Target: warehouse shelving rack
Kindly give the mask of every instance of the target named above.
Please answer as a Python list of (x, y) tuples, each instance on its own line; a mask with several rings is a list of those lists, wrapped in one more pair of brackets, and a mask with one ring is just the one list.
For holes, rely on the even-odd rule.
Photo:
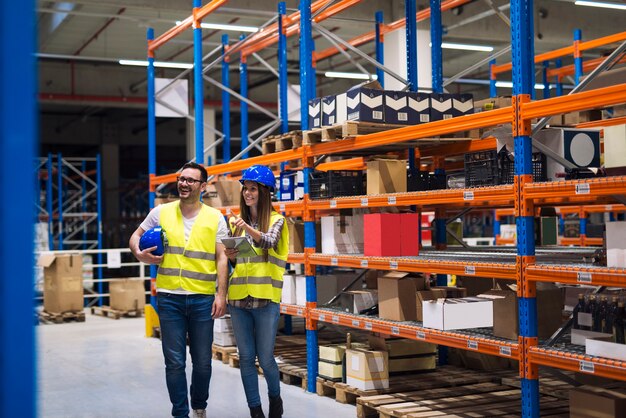
[[(277, 203), (279, 210), (301, 212), (305, 223), (305, 252), (300, 254), (290, 254), (288, 262), (304, 264), (307, 278), (307, 306), (281, 305), (281, 312), (305, 318), (307, 333), (308, 390), (314, 390), (317, 367), (317, 322), (321, 321), (464, 349), (519, 360), (522, 392), (522, 415), (535, 417), (539, 415), (538, 366), (547, 366), (579, 371), (626, 381), (626, 363), (573, 353), (557, 348), (541, 346), (537, 336), (536, 282), (541, 281), (593, 285), (626, 286), (626, 269), (541, 264), (536, 261), (533, 232), (535, 206), (547, 205), (556, 206), (613, 203), (616, 195), (626, 194), (626, 176), (550, 183), (533, 183), (531, 171), (531, 135), (530, 122), (533, 118), (626, 103), (626, 84), (532, 102), (530, 98), (534, 82), (532, 32), (532, 2), (513, 0), (511, 6), (514, 96), (512, 106), (491, 111), (332, 142), (312, 145), (207, 168), (211, 175), (240, 171), (253, 164), (269, 164), (301, 159), (305, 176), (305, 196), (302, 201)], [(315, 265), (449, 273), (488, 278), (496, 277), (515, 281), (518, 286), (520, 322), (520, 336), (517, 342), (478, 332), (446, 332), (422, 327), (419, 323), (404, 323), (337, 312), (316, 307)], [(315, 158), (319, 156), (406, 142), (511, 122), (515, 139), (515, 184), (483, 188), (403, 193), (375, 196), (360, 196), (317, 201), (308, 197), (308, 175), (312, 169)], [(338, 208), (400, 206), (415, 205), (425, 209), (436, 209), (449, 206), (514, 207), (518, 232), (517, 253), (514, 260), (502, 262), (454, 261), (423, 257), (408, 258), (315, 254), (315, 211), (334, 210)], [(309, 48), (311, 3), (307, 0), (301, 1), (301, 59), (305, 68), (301, 82), (304, 103), (312, 74)], [(151, 176), (151, 190), (157, 184), (175, 180), (173, 175)], [(484, 145), (472, 143), (469, 147), (479, 148)]]

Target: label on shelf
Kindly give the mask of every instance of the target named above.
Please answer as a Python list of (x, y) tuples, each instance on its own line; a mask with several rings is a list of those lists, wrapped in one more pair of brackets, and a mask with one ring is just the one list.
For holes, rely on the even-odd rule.
[(575, 193), (578, 194), (589, 194), (590, 192), (590, 185), (586, 183), (581, 183), (583, 184), (576, 184), (575, 189)]
[(363, 207), (367, 207), (368, 205), (368, 198), (361, 198), (360, 201), (361, 206)]
[(332, 318), (332, 322), (335, 323), (339, 323), (339, 316), (335, 315), (333, 315)]
[(398, 268), (398, 262), (396, 261), (390, 261), (389, 264), (389, 268), (392, 270), (397, 270)]
[(281, 212), (285, 212), (285, 204), (281, 204), (280, 203), (279, 208)]
[(475, 275), (475, 266), (465, 266), (464, 271), (465, 275)]
[(226, 209), (226, 215), (228, 215), (232, 214), (231, 210), (228, 206)]
[(364, 328), (367, 330), (372, 330), (372, 323), (370, 322), (365, 322), (364, 324)]
[(595, 373), (595, 367), (593, 362), (592, 362), (581, 360), (579, 366), (579, 370), (582, 372), (591, 373)]
[(589, 272), (577, 272), (577, 282), (584, 283), (592, 283), (592, 274)]
[(319, 317), (319, 321), (320, 321), (324, 322), (325, 320), (325, 314), (321, 314)]
[(360, 261), (360, 264), (361, 268), (367, 268), (368, 266), (368, 260), (364, 259)]
[(394, 196), (389, 196), (387, 200), (389, 206), (390, 205), (395, 205), (396, 203), (396, 197)]
[(479, 342), (475, 341), (468, 340), (467, 343), (467, 348), (473, 350), (478, 350), (478, 343)]
[(394, 335), (399, 335), (400, 333), (399, 327), (393, 326), (391, 328), (391, 334)]
[(499, 349), (500, 354), (503, 355), (507, 356), (511, 356), (511, 348), (507, 346), (500, 346)]
[(352, 326), (356, 327), (360, 327), (360, 322), (357, 320), (352, 320)]
[(301, 309), (297, 309), (297, 316), (303, 316), (303, 310)]
[(287, 311), (287, 307), (285, 306), (281, 306), (281, 313), (286, 313)]
[(463, 194), (463, 199), (466, 201), (470, 201), (474, 200), (474, 192), (472, 191), (465, 191)]
[(331, 207), (329, 208), (335, 208), (337, 207), (337, 203), (336, 200), (330, 200), (329, 206)]
[(422, 331), (416, 331), (416, 338), (421, 340), (425, 340), (426, 338), (426, 334)]
[(332, 258), (331, 259), (331, 265), (333, 266), (337, 266), (338, 264), (338, 259), (334, 257)]

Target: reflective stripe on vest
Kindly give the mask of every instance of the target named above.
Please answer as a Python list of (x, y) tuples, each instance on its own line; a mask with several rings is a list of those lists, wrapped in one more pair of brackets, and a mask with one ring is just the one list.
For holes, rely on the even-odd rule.
[(215, 251), (217, 231), (219, 222), (220, 212), (203, 204), (190, 232), (189, 239), (185, 243), (183, 219), (178, 200), (162, 206), (160, 217), (160, 224), (167, 233), (168, 243), (163, 260), (157, 271), (157, 288), (173, 290), (181, 288), (195, 293), (208, 294), (215, 294), (216, 289), (217, 273), (215, 258)]
[[(276, 303), (280, 303), (282, 293), (283, 275), (287, 260), (289, 244), (289, 235), (287, 226), (284, 222), (276, 248), (267, 249), (267, 261), (264, 255), (260, 255), (244, 259), (239, 259), (229, 282), (228, 297), (233, 300), (239, 300), (249, 296), (261, 299), (269, 299)], [(273, 225), (280, 219), (285, 220), (283, 216), (273, 211), (269, 224)], [(264, 253), (260, 248), (255, 247), (257, 253)]]

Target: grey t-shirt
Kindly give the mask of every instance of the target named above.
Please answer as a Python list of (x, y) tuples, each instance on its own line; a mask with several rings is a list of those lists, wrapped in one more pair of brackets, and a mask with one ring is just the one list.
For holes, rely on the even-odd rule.
[[(159, 225), (161, 206), (161, 204), (152, 209), (148, 215), (141, 224), (140, 226), (145, 232)], [(228, 228), (224, 217), (220, 217), (219, 220), (216, 238), (217, 243), (220, 243), (222, 238), (227, 238), (229, 234)], [(183, 216), (184, 231), (185, 241), (188, 241), (192, 228), (197, 216), (190, 218), (186, 218)], [(194, 293), (181, 288), (179, 288), (174, 290), (157, 288), (157, 292), (162, 292), (180, 294), (192, 294)]]

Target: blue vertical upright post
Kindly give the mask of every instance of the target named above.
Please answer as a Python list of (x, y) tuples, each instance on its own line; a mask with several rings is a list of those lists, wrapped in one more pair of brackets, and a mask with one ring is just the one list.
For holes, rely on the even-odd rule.
[[(501, 224), (500, 219), (495, 212), (497, 211), (493, 211), (494, 215), (493, 235), (495, 240), (501, 235)], [(495, 245), (499, 244), (496, 242), (494, 242), (494, 246)]]
[(575, 74), (574, 78), (575, 80), (575, 84), (578, 85), (583, 74), (583, 64), (582, 55), (579, 49), (579, 45), (582, 40), (582, 32), (579, 28), (574, 31), (574, 58)]
[(441, 0), (430, 0), (430, 13), (431, 29), (430, 27), (431, 39), (432, 82), (433, 93), (443, 93), (443, 81), (442, 58), (442, 32), (441, 9)]
[[(383, 12), (378, 10), (375, 14), (375, 19), (376, 23), (375, 28), (375, 47), (376, 61), (382, 65), (384, 65), (384, 43), (382, 37), (381, 30), (384, 23)], [(384, 89), (384, 72), (381, 68), (376, 68), (377, 79)]]
[(35, 1), (0, 1), (0, 67), (0, 159), (0, 184), (5, 191), (14, 190), (17, 182), (22, 186), (19, 191), (20, 197), (27, 205), (16, 203), (3, 205), (0, 211), (0, 229), (6, 237), (0, 244), (0, 261), (4, 270), (0, 280), (0, 344), (2, 351), (0, 362), (0, 416), (34, 418), (37, 412), (36, 362), (35, 335), (33, 327), (34, 294), (33, 289), (33, 250), (34, 230), (32, 226), (37, 216), (31, 203), (35, 198), (35, 171), (23, 168), (32, 166), (35, 155), (38, 119), (37, 115), (35, 46), (36, 42)]
[(547, 72), (549, 69), (549, 61), (544, 61), (543, 64), (542, 76), (543, 92), (543, 99), (550, 98), (550, 83), (548, 79)]
[[(87, 174), (87, 164), (86, 160), (82, 160), (81, 168), (83, 175), (81, 179), (82, 198), (81, 205), (82, 212), (85, 213), (87, 212), (86, 191), (86, 186), (87, 186), (85, 177)], [(86, 243), (88, 237), (87, 234), (87, 225), (84, 225), (82, 233), (83, 245), (83, 249), (88, 249), (87, 242)]]
[[(537, 343), (537, 315), (536, 296), (532, 289), (533, 284), (526, 281), (523, 269), (523, 265), (534, 260), (535, 253), (534, 232), (534, 216), (532, 204), (522, 205), (516, 203), (517, 253), (518, 288), (523, 292), (518, 297), (519, 331), (522, 345), (520, 350), (523, 364), (520, 368), (524, 374), (521, 380), (522, 404), (522, 417), (539, 417), (539, 392), (537, 366), (531, 364), (525, 353), (526, 347)], [(534, 87), (533, 0), (511, 0), (511, 25), (513, 95), (517, 103), (529, 101)], [(517, 199), (524, 199), (524, 182), (532, 182), (532, 146), (530, 120), (523, 123), (514, 120), (515, 176)]]
[[(409, 91), (416, 92), (418, 88), (417, 55), (417, 33), (416, 10), (416, 2), (411, 0), (405, 2), (406, 49), (407, 63), (407, 80), (409, 84)], [(409, 148), (408, 152), (409, 168), (410, 175), (416, 175), (417, 170), (415, 166), (415, 152), (413, 148)]]
[[(249, 133), (248, 124), (249, 120), (248, 107), (248, 103), (242, 100), (240, 104), (241, 126), (241, 151), (248, 147), (249, 141)], [(247, 57), (242, 54), (240, 61), (240, 92), (241, 96), (247, 99), (248, 97), (248, 78), (247, 63), (246, 61)], [(247, 152), (243, 154), (242, 158), (248, 158), (249, 153)], [(246, 39), (244, 35), (241, 35), (240, 40)]]
[[(103, 240), (102, 209), (102, 190), (101, 163), (101, 157), (99, 153), (96, 158), (96, 167), (97, 199), (97, 222), (98, 226), (97, 237), (98, 244), (97, 247), (100, 251), (98, 253), (98, 264), (103, 265), (102, 256)], [(103, 267), (98, 267), (98, 293), (103, 294)], [(99, 306), (102, 306), (103, 302), (103, 298), (101, 295), (98, 302)]]
[[(563, 84), (561, 78), (557, 77), (555, 77), (556, 87), (556, 96), (559, 97), (563, 95)], [(555, 62), (555, 68), (561, 68), (562, 66), (562, 60), (560, 59), (556, 59)]]
[(287, 56), (287, 39), (283, 23), (283, 19), (286, 14), (286, 6), (285, 2), (278, 2), (278, 55), (279, 107), (279, 114), (281, 122), (280, 129), (281, 134), (288, 132), (288, 91)]
[[(222, 89), (222, 129), (223, 139), (222, 143), (223, 153), (223, 163), (229, 162), (231, 158), (231, 153), (230, 144), (231, 140), (230, 119), (230, 95), (226, 89)], [(222, 63), (221, 76), (222, 83), (226, 88), (230, 88), (229, 66), (229, 62), (226, 58), (226, 54), (229, 40), (228, 34), (222, 34), (222, 57), (223, 55)]]
[[(204, 157), (204, 100), (202, 62), (203, 55), (202, 42), (202, 33), (201, 22), (194, 20), (193, 24), (194, 54), (194, 93), (195, 115), (195, 155), (197, 164), (205, 164)], [(193, 5), (194, 9), (202, 7), (202, 0), (193, 0)]]
[(58, 198), (57, 202), (58, 212), (58, 225), (59, 231), (58, 246), (58, 250), (63, 250), (64, 248), (63, 242), (64, 240), (63, 210), (63, 194), (64, 190), (63, 185), (63, 169), (62, 154), (58, 152), (57, 157), (58, 161), (57, 180), (57, 188)]
[(494, 99), (497, 95), (496, 80), (496, 76), (493, 70), (496, 64), (496, 59), (492, 59), (490, 62), (490, 81), (489, 79), (490, 85), (489, 83), (490, 89), (490, 97)]
[(46, 194), (46, 203), (48, 215), (48, 228), (49, 250), (54, 250), (54, 242), (53, 203), (53, 154), (49, 153), (47, 161), (47, 171)]
[[(147, 79), (147, 93), (148, 115), (148, 163), (149, 177), (156, 176), (156, 124), (155, 103), (156, 99), (155, 94), (155, 78), (154, 55), (150, 50), (148, 56)], [(151, 296), (150, 300), (152, 307), (157, 308), (155, 289), (155, 285), (157, 269), (154, 265), (150, 265), (151, 289)], [(149, 207), (153, 209), (155, 198), (155, 191), (151, 188), (149, 192)], [(147, 34), (147, 41), (154, 40), (154, 30), (148, 27)]]

